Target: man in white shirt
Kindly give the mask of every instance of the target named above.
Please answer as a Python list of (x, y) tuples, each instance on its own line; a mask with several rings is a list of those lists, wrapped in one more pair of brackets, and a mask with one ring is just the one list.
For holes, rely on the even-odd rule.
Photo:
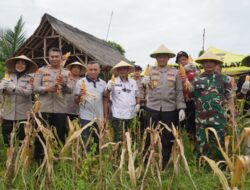
[(112, 127), (114, 131), (114, 142), (122, 141), (123, 130), (128, 131), (131, 121), (136, 115), (140, 108), (140, 104), (139, 91), (135, 80), (127, 77), (129, 73), (133, 72), (134, 68), (133, 66), (123, 61), (122, 61), (115, 65), (112, 69), (112, 74), (117, 75), (116, 79), (108, 81), (107, 87), (105, 93), (104, 116), (106, 120), (108, 119), (109, 103), (110, 96), (112, 100), (111, 111), (112, 109)]
[[(75, 97), (75, 102), (79, 104), (80, 108), (79, 112), (80, 124), (82, 127), (90, 122), (94, 119), (102, 120), (104, 119), (103, 114), (103, 94), (106, 87), (106, 82), (99, 78), (100, 70), (100, 64), (96, 61), (92, 61), (87, 64), (87, 76), (77, 81), (74, 91)], [(86, 141), (90, 134), (90, 129), (88, 128), (84, 130), (82, 135), (84, 140)], [(82, 84), (85, 83), (86, 89), (82, 89)], [(97, 142), (97, 138), (94, 134), (94, 141)], [(93, 127), (97, 127), (95, 123)]]

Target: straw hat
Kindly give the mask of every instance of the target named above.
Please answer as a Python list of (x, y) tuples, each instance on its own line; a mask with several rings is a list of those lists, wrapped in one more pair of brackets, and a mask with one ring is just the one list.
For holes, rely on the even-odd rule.
[(159, 48), (149, 55), (153, 58), (156, 58), (158, 54), (159, 55), (163, 55), (161, 54), (166, 55), (167, 55), (171, 58), (175, 57), (175, 54), (173, 52), (163, 45), (162, 44)]
[(120, 61), (119, 63), (114, 66), (111, 70), (112, 74), (118, 75), (117, 74), (117, 69), (123, 67), (128, 67), (129, 69), (129, 73), (133, 72), (134, 70), (134, 66), (133, 66), (130, 64), (124, 61)]
[(201, 64), (205, 63), (203, 62), (205, 61), (209, 61), (207, 60), (213, 61), (220, 64), (224, 64), (223, 63), (222, 57), (217, 55), (210, 52), (206, 52), (203, 54), (194, 61)]
[(81, 68), (80, 73), (81, 71), (80, 75), (84, 75), (85, 74), (87, 69), (86, 66), (81, 63), (76, 61), (76, 62), (71, 63), (66, 66), (67, 69), (70, 70), (72, 69), (72, 66), (76, 65), (80, 66), (80, 70)]
[(19, 60), (24, 60), (27, 64), (27, 68), (26, 73), (34, 73), (38, 68), (37, 64), (30, 59), (24, 55), (22, 55), (8, 59), (5, 63), (7, 67), (9, 72), (14, 72), (16, 71), (15, 66), (15, 65), (18, 59)]
[(250, 55), (249, 55), (245, 57), (244, 57), (242, 61), (242, 64), (248, 67), (250, 67)]

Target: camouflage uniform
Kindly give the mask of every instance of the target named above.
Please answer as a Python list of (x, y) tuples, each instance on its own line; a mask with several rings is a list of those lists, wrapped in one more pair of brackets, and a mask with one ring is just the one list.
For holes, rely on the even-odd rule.
[[(205, 128), (210, 127), (214, 128), (217, 132), (219, 139), (223, 145), (223, 137), (225, 136), (226, 130), (227, 121), (226, 114), (226, 110), (225, 106), (228, 99), (230, 99), (233, 95), (232, 87), (231, 78), (225, 75), (216, 73), (211, 74), (204, 73), (194, 78), (193, 85), (193, 93), (195, 101), (195, 108), (197, 136), (198, 155), (210, 154), (210, 156), (217, 156), (212, 154), (215, 150), (215, 154), (218, 154), (216, 144), (210, 142), (208, 145), (205, 133)], [(211, 148), (215, 145), (215, 149)]]

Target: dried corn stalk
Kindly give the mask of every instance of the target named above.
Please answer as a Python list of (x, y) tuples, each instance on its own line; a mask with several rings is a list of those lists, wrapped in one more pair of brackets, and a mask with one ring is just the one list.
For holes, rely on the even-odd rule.
[(244, 185), (246, 173), (249, 171), (250, 167), (250, 160), (249, 156), (238, 156), (236, 161), (233, 175), (232, 180), (232, 187), (236, 187), (242, 189), (244, 189)]
[(217, 175), (222, 186), (223, 190), (229, 190), (231, 189), (225, 176), (221, 170), (219, 168), (215, 161), (208, 158), (209, 157), (203, 156), (202, 156), (200, 160), (200, 163), (202, 159), (206, 161), (212, 169), (216, 175)]

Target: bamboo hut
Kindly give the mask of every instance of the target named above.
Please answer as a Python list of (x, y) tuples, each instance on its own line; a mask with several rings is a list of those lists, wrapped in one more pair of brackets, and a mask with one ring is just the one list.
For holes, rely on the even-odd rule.
[(26, 41), (14, 54), (17, 55), (24, 54), (30, 58), (41, 66), (47, 64), (48, 64), (48, 50), (52, 47), (57, 47), (61, 49), (63, 53), (72, 52), (66, 64), (74, 61), (78, 61), (85, 64), (92, 60), (96, 60), (100, 62), (104, 71), (107, 71), (113, 66), (117, 63), (122, 60), (129, 62), (119, 51), (110, 46), (107, 42), (70, 25), (63, 22), (48, 14), (44, 14), (41, 20), (40, 24), (35, 31)]

